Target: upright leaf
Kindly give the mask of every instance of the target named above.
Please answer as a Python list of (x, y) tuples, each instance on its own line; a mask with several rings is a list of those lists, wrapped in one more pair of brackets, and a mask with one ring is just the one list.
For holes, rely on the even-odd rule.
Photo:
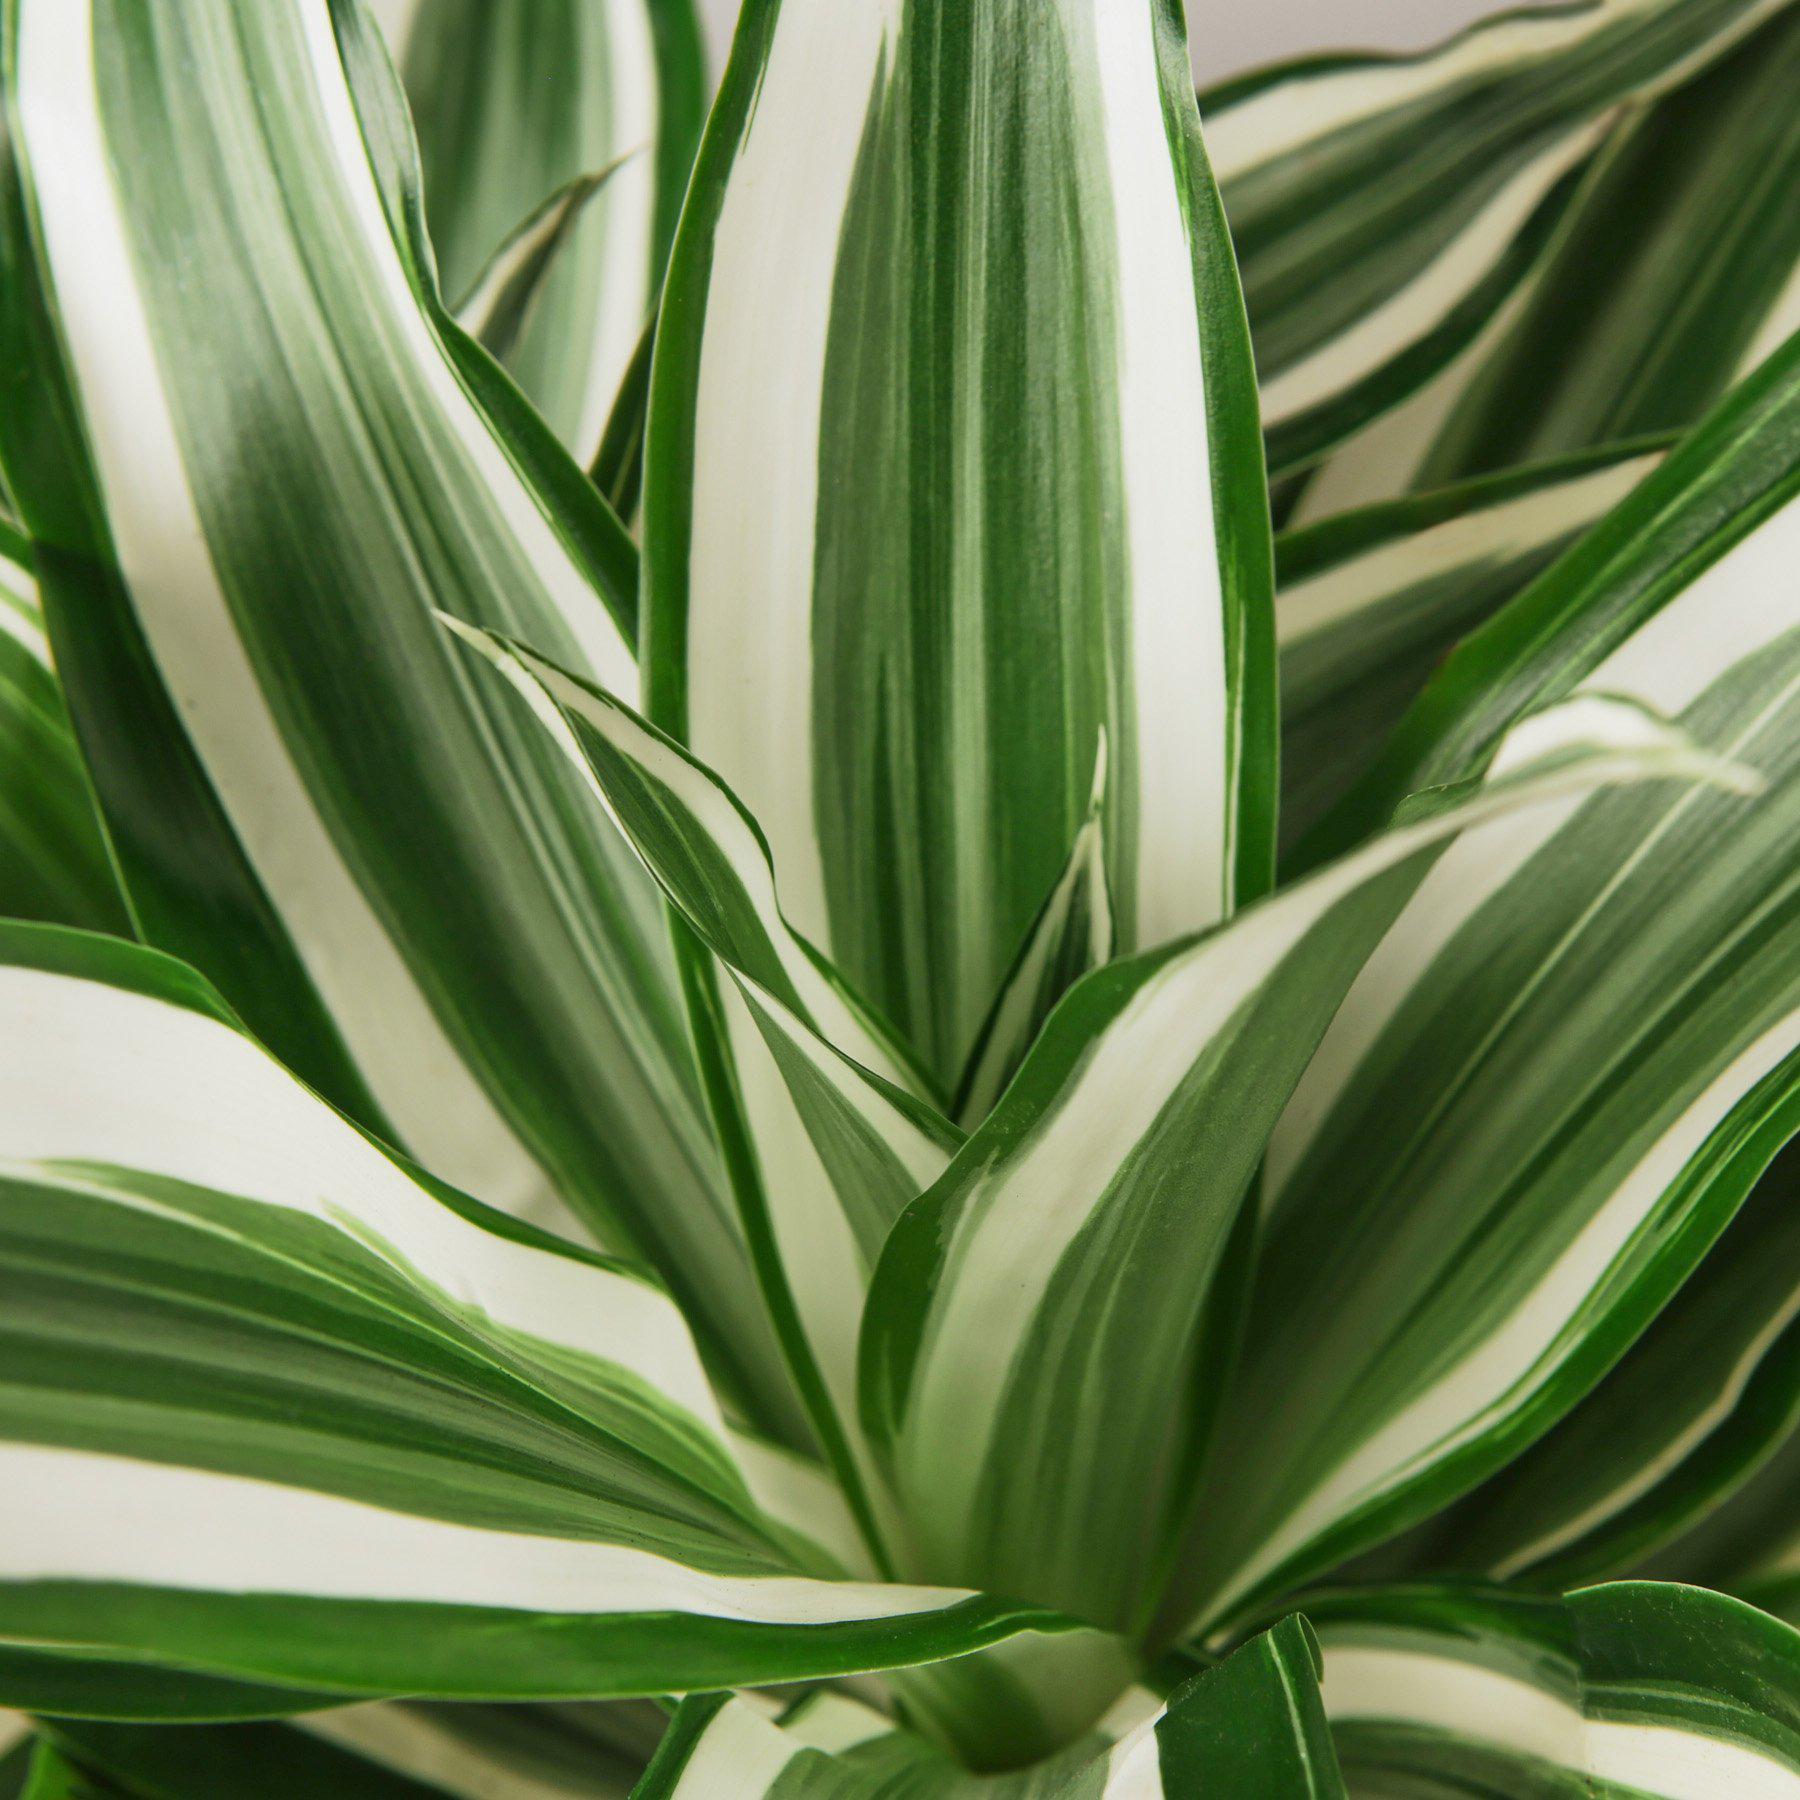
[(1179, 10), (1157, 0), (1004, 0), (975, 7), (934, 0), (754, 0), (745, 10), (679, 234), (657, 343), (646, 472), (647, 689), (651, 717), (729, 781), (769, 834), (793, 922), (893, 1019), (947, 1088), (1083, 822), (1099, 733), (1108, 738), (1108, 870), (1123, 945), (1145, 948), (1217, 919), (1270, 878), (1274, 760), (1267, 526), (1252, 377), (1234, 265), (1200, 140)]
[(1599, 0), (1563, 10), (1522, 9), (1483, 21), (1422, 56), (1324, 56), (1264, 70), (1203, 96), (1208, 138), (1241, 263), (1256, 349), (1271, 469), (1277, 473), (1304, 465), (1417, 389), (1458, 355), (1532, 275), (1622, 104), (1655, 94), (1706, 65), (1787, 0)]
[(1676, 716), (1698, 741), (1761, 772), (1766, 791), (1753, 799), (1712, 788), (1633, 788), (1468, 835), (1440, 860), (1351, 989), (1269, 1147), (1264, 1239), (1240, 1376), (1210, 1471), (1206, 1516), (1189, 1573), (1208, 1617), (1270, 1604), (1298, 1580), (1426, 1516), (1499, 1467), (1565, 1413), (1622, 1354), (1704, 1255), (1800, 1118), (1800, 887), (1790, 845), (1800, 824), (1800, 602), (1788, 574), (1800, 546), (1800, 343), (1732, 398), (1589, 536), (1450, 659), (1360, 796), (1356, 821), (1378, 819), (1398, 793), (1481, 768), (1520, 709), (1567, 696), (1630, 696)]
[(57, 658), (143, 934), (201, 966), (290, 1066), (438, 1173), (508, 1209), (585, 1222), (610, 1244), (651, 1258), (690, 1303), (716, 1365), (765, 1422), (802, 1434), (760, 1307), (699, 1094), (658, 896), (554, 751), (442, 633), (433, 610), (523, 632), (567, 660), (629, 688), (636, 557), (621, 528), (515, 391), (442, 313), (420, 238), (407, 127), (380, 48), (356, 0), (14, 0), (7, 13), (9, 182), (3, 340), (33, 381), (32, 406), (5, 409), (0, 441), (34, 540)]
[(533, 0), (526, 6), (495, 6), (488, 0), (411, 0), (384, 21), (405, 81), (419, 140), (428, 223), (446, 295), (457, 299), (470, 290), (503, 240), (565, 184), (618, 165), (603, 189), (584, 205), (503, 361), (579, 462), (594, 460), (612, 403), (655, 301), (704, 116), (708, 85), (694, 0)]
[(0, 524), (0, 915), (123, 933), (129, 928), (117, 881), (98, 827), (94, 800), (51, 660), (28, 545), (10, 528)]

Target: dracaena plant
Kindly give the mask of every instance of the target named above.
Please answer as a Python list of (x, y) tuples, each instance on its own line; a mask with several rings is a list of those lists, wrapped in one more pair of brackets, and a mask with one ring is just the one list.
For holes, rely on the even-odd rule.
[(0, 244), (0, 772), (0, 1701), (21, 1716), (0, 1792), (185, 1800), (214, 1794), (832, 1800), (1800, 1795), (1800, 1209), (1800, 718), (1800, 8), (1767, 0), (1610, 0), (1502, 17), (1423, 57), (1295, 63), (1195, 96), (1181, 0), (749, 0), (712, 111), (685, 1), (5, 0)]

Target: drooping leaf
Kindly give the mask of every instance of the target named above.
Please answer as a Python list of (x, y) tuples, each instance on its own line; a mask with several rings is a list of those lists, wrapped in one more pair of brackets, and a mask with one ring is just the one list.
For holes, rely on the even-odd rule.
[(1220, 1664), (1191, 1678), (1161, 1704), (1147, 1691), (1132, 1693), (1096, 1732), (1038, 1766), (990, 1777), (970, 1773), (880, 1713), (830, 1693), (802, 1701), (777, 1720), (741, 1698), (717, 1694), (687, 1701), (634, 1800), (1164, 1800), (1228, 1794), (1234, 1800), (1340, 1800), (1344, 1792), (1317, 1694), (1317, 1646), (1303, 1621), (1291, 1617)]
[(1487, 19), (1422, 56), (1319, 56), (1257, 72), (1203, 96), (1207, 135), (1241, 265), (1256, 349), (1271, 470), (1278, 474), (1305, 464), (1418, 389), (1469, 345), (1530, 277), (1580, 189), (1580, 179), (1624, 103), (1643, 100), (1696, 72), (1785, 4), (1785, 0), (1599, 0), (1555, 12), (1530, 7)]
[(965, 1653), (1018, 1631), (1059, 1628), (1054, 1615), (951, 1591), (830, 1579), (823, 1558), (759, 1508), (735, 1458), (685, 1325), (664, 1292), (637, 1273), (478, 1206), (395, 1160), (288, 1075), (181, 964), (115, 940), (39, 927), (0, 927), (0, 983), (11, 1028), (0, 1047), (1, 1480), (9, 1526), (0, 1540), (0, 1637), (88, 1677), (82, 1713), (151, 1718), (186, 1705), (138, 1678), (161, 1671), (351, 1697), (592, 1698), (791, 1680)]
[(1418, 1521), (1496, 1470), (1563, 1415), (1628, 1348), (1721, 1232), (1800, 1118), (1800, 900), (1791, 844), (1800, 823), (1800, 602), (1789, 575), (1800, 541), (1800, 343), (1732, 398), (1578, 546), (1457, 652), (1414, 710), (1359, 802), (1376, 819), (1394, 795), (1479, 768), (1520, 709), (1569, 696), (1630, 696), (1677, 717), (1695, 740), (1762, 773), (1763, 794), (1639, 787), (1467, 836), (1441, 859), (1352, 988), (1270, 1143), (1263, 1244), (1240, 1375), (1209, 1473), (1207, 1535), (1194, 1541), (1190, 1589), (1210, 1617), (1269, 1604), (1298, 1580)]
[(447, 295), (462, 296), (517, 226), (571, 181), (613, 168), (605, 187), (581, 207), (519, 333), (500, 358), (583, 466), (593, 461), (613, 402), (657, 293), (704, 115), (708, 88), (700, 30), (692, 0), (532, 0), (527, 6), (495, 6), (488, 0), (411, 0), (386, 21), (418, 131), (431, 238)]
[(629, 688), (636, 555), (619, 525), (512, 387), (441, 311), (420, 238), (406, 122), (373, 31), (354, 0), (14, 1), (8, 15), (8, 216), (0, 332), (35, 401), (3, 412), (0, 439), (33, 538), (57, 659), (143, 934), (204, 969), (265, 1041), (331, 1098), (448, 1179), (506, 1209), (584, 1222), (612, 1246), (652, 1260), (688, 1303), (716, 1369), (770, 1428), (803, 1439), (705, 1118), (658, 896), (552, 749), (442, 633), (433, 609), (512, 630)]
[(1375, 506), (1287, 532), (1276, 539), (1282, 714), (1282, 840), (1291, 847), (1360, 777), (1437, 666), (1458, 640), (1480, 625), (1659, 463), (1667, 442), (1642, 439)]
[(727, 780), (769, 833), (793, 921), (897, 1024), (948, 1088), (1083, 821), (1099, 732), (1109, 743), (1108, 873), (1123, 946), (1148, 947), (1215, 920), (1268, 883), (1273, 831), (1274, 707), (1266, 515), (1249, 353), (1230, 251), (1200, 138), (1178, 9), (1154, 0), (1019, 0), (957, 8), (926, 0), (755, 0), (745, 10), (675, 250), (658, 334), (646, 466), (646, 687), (649, 715)]
[(1471, 344), (1411, 399), (1351, 438), (1321, 466), (1299, 500), (1296, 518), (1316, 518), (1507, 464), (1591, 447), (1621, 436), (1687, 427), (1800, 324), (1800, 228), (1788, 203), (1800, 153), (1800, 135), (1789, 100), (1795, 75), (1796, 31), (1792, 5), (1781, 5), (1716, 67), (1624, 120), (1571, 209), (1551, 254)]
[(1409, 1795), (1419, 1800), (1714, 1800), (1726, 1795), (1784, 1800), (1800, 1791), (1800, 1635), (1775, 1619), (1719, 1594), (1671, 1584), (1621, 1582), (1547, 1600), (1480, 1588), (1421, 1588), (1319, 1595), (1307, 1602), (1324, 1655), (1323, 1698), (1351, 1794)]
[(866, 1428), (887, 1454), (923, 1569), (969, 1572), (1125, 1631), (1141, 1628), (1187, 1506), (1203, 1396), (1220, 1372), (1200, 1365), (1212, 1288), (1270, 1130), (1364, 959), (1453, 836), (1525, 806), (1524, 820), (1560, 813), (1599, 783), (1714, 773), (1683, 738), (1625, 704), (1581, 703), (1521, 726), (1509, 768), (1494, 782), (1447, 798), (1304, 883), (1285, 889), (1209, 934), (1099, 970), (1069, 992), (996, 1110), (895, 1227), (874, 1278), (864, 1327), (862, 1378)]
[(93, 797), (51, 661), (28, 545), (10, 528), (0, 524), (0, 915), (121, 933), (129, 930), (122, 899), (98, 825)]

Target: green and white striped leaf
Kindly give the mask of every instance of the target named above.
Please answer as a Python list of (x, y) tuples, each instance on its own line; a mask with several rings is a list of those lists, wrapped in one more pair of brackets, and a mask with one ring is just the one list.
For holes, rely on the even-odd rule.
[(1270, 466), (1276, 474), (1303, 466), (1416, 390), (1470, 344), (1538, 265), (1624, 103), (1643, 100), (1701, 69), (1787, 0), (1597, 0), (1556, 10), (1524, 9), (1488, 19), (1420, 57), (1317, 57), (1257, 72), (1202, 97), (1208, 140), (1240, 261), (1256, 349)]
[(1287, 532), (1276, 539), (1282, 714), (1282, 840), (1290, 849), (1366, 769), (1402, 715), (1456, 642), (1484, 621), (1660, 463), (1667, 441), (1654, 438), (1616, 445), (1370, 507)]
[(1055, 1616), (954, 1591), (822, 1579), (827, 1560), (759, 1509), (739, 1468), (686, 1327), (664, 1292), (637, 1273), (494, 1214), (400, 1164), (291, 1078), (181, 964), (110, 939), (28, 926), (0, 927), (0, 993), (11, 1028), (0, 1048), (1, 1484), (9, 1526), (0, 1543), (0, 1642), (94, 1663), (83, 1712), (155, 1717), (157, 1691), (133, 1680), (134, 1667), (344, 1696), (591, 1698), (786, 1681), (963, 1654), (1022, 1630), (1059, 1630)]
[(1360, 802), (1377, 819), (1396, 794), (1479, 769), (1522, 707), (1623, 694), (1676, 717), (1696, 741), (1761, 773), (1767, 789), (1754, 799), (1710, 787), (1629, 789), (1468, 834), (1437, 863), (1351, 990), (1270, 1143), (1263, 1245), (1238, 1384), (1210, 1465), (1208, 1523), (1188, 1576), (1208, 1618), (1269, 1605), (1298, 1581), (1426, 1517), (1508, 1461), (1570, 1409), (1629, 1346), (1705, 1254), (1800, 1119), (1800, 892), (1791, 846), (1800, 824), (1800, 599), (1790, 574), (1800, 545), (1800, 343), (1741, 391), (1572, 551), (1458, 652), (1416, 708)]
[(352, 1800), (417, 1800), (454, 1795), (459, 1800), (627, 1800), (667, 1727), (668, 1711), (649, 1702), (437, 1706), (388, 1701), (314, 1714), (292, 1725), (139, 1726), (62, 1720), (47, 1722), (48, 1735), (88, 1767), (106, 1773), (139, 1800), (235, 1800), (249, 1794), (310, 1799), (328, 1793)]
[(1088, 816), (1078, 833), (1064, 867), (1031, 928), (981, 1030), (957, 1089), (953, 1116), (971, 1128), (987, 1116), (1029, 1050), (1061, 996), (1083, 976), (1113, 959), (1118, 944), (1106, 868), (1104, 804), (1106, 769), (1104, 738), (1096, 761), (1094, 789)]
[(1415, 1568), (1470, 1571), (1542, 1586), (1561, 1586), (1632, 1570), (1758, 1474), (1800, 1424), (1800, 1208), (1794, 1204), (1800, 1165), (1792, 1148), (1771, 1168), (1699, 1269), (1624, 1359), (1571, 1414), (1520, 1458), (1421, 1533), (1406, 1555)]
[(1324, 1656), (1323, 1697), (1351, 1796), (1413, 1795), (1418, 1800), (1547, 1800), (1785, 1800), (1800, 1790), (1800, 1633), (1749, 1606), (1715, 1593), (1670, 1584), (1621, 1583), (1545, 1600), (1474, 1587), (1331, 1593), (1308, 1602)]
[(10, 528), (0, 523), (0, 915), (123, 933), (129, 929), (117, 882), (98, 825), (93, 798), (51, 660), (28, 545)]
[(1789, 101), (1795, 76), (1796, 17), (1791, 4), (1777, 7), (1761, 28), (1710, 71), (1625, 120), (1565, 220), (1553, 251), (1476, 339), (1410, 400), (1350, 439), (1323, 464), (1299, 501), (1297, 519), (1313, 519), (1482, 471), (1692, 423), (1800, 325), (1800, 233), (1789, 202), (1800, 139)]
[(554, 741), (572, 757), (725, 978), (716, 1020), (723, 1037), (704, 1044), (720, 1088), (721, 1127), (728, 1135), (738, 1117), (747, 1136), (737, 1159), (740, 1197), (771, 1260), (758, 1265), (823, 1442), (839, 1467), (874, 1543), (881, 1541), (854, 1448), (856, 1343), (867, 1281), (892, 1225), (906, 1205), (940, 1175), (963, 1135), (918, 1096), (919, 1078), (885, 1029), (785, 920), (767, 844), (756, 823), (718, 777), (612, 697), (525, 649), (448, 622), (516, 686)]
[(1686, 427), (1800, 327), (1800, 210), (1792, 203), (1800, 175), (1800, 10), (1789, 5), (1710, 73), (1639, 114), (1611, 147), (1518, 319), (1483, 367), (1433, 445), (1418, 478), (1431, 484), (1512, 462), (1556, 455), (1614, 438)]
[(1044, 1763), (1007, 1774), (973, 1775), (881, 1713), (829, 1692), (803, 1700), (777, 1720), (746, 1698), (714, 1695), (688, 1700), (634, 1800), (1157, 1800), (1229, 1795), (1234, 1800), (1340, 1800), (1344, 1792), (1317, 1695), (1317, 1646), (1303, 1621), (1293, 1617), (1184, 1684), (1162, 1704), (1148, 1689), (1134, 1689), (1092, 1733)]
[(1102, 969), (1076, 986), (1057, 1010), (1000, 1105), (893, 1230), (870, 1292), (862, 1362), (864, 1421), (887, 1455), (923, 1568), (988, 1580), (1129, 1633), (1142, 1629), (1188, 1505), (1203, 1397), (1220, 1370), (1201, 1366), (1211, 1291), (1271, 1128), (1361, 964), (1452, 836), (1525, 807), (1524, 820), (1560, 812), (1602, 782), (1726, 774), (1636, 707), (1588, 701), (1526, 722), (1495, 781), (1446, 798), (1305, 883), (1285, 889), (1210, 934)]
[(550, 745), (441, 632), (433, 610), (522, 632), (559, 657), (631, 689), (635, 553), (617, 522), (511, 386), (440, 310), (419, 239), (406, 124), (377, 39), (353, 1), (14, 0), (7, 14), (12, 171), (6, 345), (34, 377), (44, 430), (9, 410), (0, 437), (33, 538), (58, 662), (143, 934), (201, 967), (289, 1066), (445, 1178), (509, 1210), (584, 1223), (674, 1281), (738, 1402), (784, 1436), (804, 1433), (762, 1311), (697, 1084), (659, 896)]
[(446, 295), (459, 298), (475, 290), (504, 242), (568, 184), (611, 169), (605, 188), (582, 203), (519, 331), (500, 358), (579, 462), (593, 461), (614, 399), (655, 301), (703, 120), (708, 90), (700, 30), (692, 0), (532, 0), (526, 5), (494, 5), (491, 0), (403, 0), (378, 9), (404, 76), (420, 146), (427, 216)]
[(1268, 884), (1272, 851), (1275, 730), (1266, 510), (1249, 351), (1229, 244), (1202, 148), (1178, 9), (1154, 0), (1019, 0), (952, 8), (927, 0), (754, 0), (746, 7), (682, 220), (658, 331), (646, 466), (646, 689), (649, 715), (729, 782), (769, 834), (793, 922), (897, 1025), (948, 1089), (1082, 825), (1099, 733), (1108, 740), (1107, 858), (1121, 945), (1143, 949), (1214, 921)]

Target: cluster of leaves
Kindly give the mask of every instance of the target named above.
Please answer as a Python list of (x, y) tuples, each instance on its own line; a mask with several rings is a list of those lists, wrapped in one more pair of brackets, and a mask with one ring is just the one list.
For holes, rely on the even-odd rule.
[(749, 0), (713, 109), (687, 0), (11, 0), (7, 0), (0, 245), (0, 1041), (0, 1701), (20, 1715), (0, 1794), (170, 1800), (207, 1795), (1078, 1800), (1203, 1796), (1800, 1796), (1800, 1162), (1800, 534), (1800, 7), (1791, 0), (1599, 0), (1502, 16), (1423, 57), (1317, 59), (1194, 96), (1180, 0)]

